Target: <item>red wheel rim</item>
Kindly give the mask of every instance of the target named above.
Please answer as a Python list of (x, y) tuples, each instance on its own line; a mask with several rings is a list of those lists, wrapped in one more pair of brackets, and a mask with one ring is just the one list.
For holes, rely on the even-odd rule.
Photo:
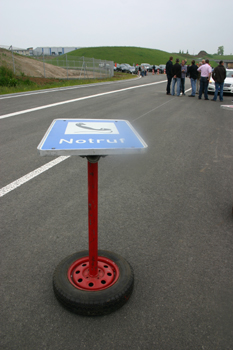
[(111, 260), (104, 257), (98, 257), (98, 273), (96, 277), (91, 277), (89, 273), (89, 258), (88, 256), (75, 261), (70, 267), (68, 271), (68, 278), (71, 284), (75, 287), (82, 290), (93, 291), (103, 290), (108, 288), (114, 284), (118, 280), (119, 276), (119, 270), (116, 264)]

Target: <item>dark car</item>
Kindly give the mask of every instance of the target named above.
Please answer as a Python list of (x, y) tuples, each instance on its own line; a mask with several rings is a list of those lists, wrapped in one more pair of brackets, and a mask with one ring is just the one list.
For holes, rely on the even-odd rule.
[(131, 73), (131, 74), (135, 73), (135, 67), (133, 67), (126, 63), (124, 63), (120, 65), (120, 70), (123, 72), (127, 73)]
[(119, 71), (120, 69), (120, 64), (116, 63), (114, 66), (114, 71)]
[(150, 65), (147, 69), (148, 72), (152, 72), (153, 68), (154, 70), (154, 65)]
[(126, 72), (127, 68), (128, 67), (124, 64), (120, 64), (119, 69), (121, 72)]
[(157, 73), (157, 71), (159, 68), (160, 67), (156, 65), (152, 65), (149, 71), (150, 72), (152, 72), (154, 69), (154, 73)]
[(166, 70), (166, 65), (159, 65), (160, 73), (164, 73), (165, 68)]

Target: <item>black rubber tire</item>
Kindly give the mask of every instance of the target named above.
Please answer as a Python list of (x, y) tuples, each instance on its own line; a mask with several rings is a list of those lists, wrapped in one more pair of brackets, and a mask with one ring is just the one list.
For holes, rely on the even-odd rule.
[(53, 288), (56, 296), (60, 303), (71, 311), (81, 315), (89, 316), (106, 315), (122, 307), (128, 300), (132, 294), (134, 281), (134, 276), (132, 268), (128, 262), (118, 254), (103, 250), (98, 250), (98, 256), (106, 257), (116, 263), (119, 270), (119, 277), (115, 284), (106, 289), (98, 291), (86, 291), (78, 289), (71, 284), (68, 278), (68, 272), (69, 268), (75, 261), (87, 256), (88, 256), (89, 252), (85, 251), (78, 252), (62, 260), (55, 270), (53, 277)]

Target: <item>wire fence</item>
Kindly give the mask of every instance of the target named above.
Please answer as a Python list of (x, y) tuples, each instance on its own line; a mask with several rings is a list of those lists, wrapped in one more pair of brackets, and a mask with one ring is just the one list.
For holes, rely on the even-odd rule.
[(91, 58), (72, 56), (68, 55), (56, 56), (41, 56), (25, 57), (12, 53), (12, 63), (14, 72), (19, 72), (29, 76), (49, 78), (72, 79), (98, 79), (112, 77), (114, 76), (114, 61), (109, 61)]

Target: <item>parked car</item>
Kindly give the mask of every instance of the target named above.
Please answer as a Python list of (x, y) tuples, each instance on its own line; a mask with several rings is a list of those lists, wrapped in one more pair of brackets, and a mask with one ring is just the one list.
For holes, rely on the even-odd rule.
[(156, 69), (156, 66), (154, 65), (150, 65), (150, 66), (147, 70), (150, 72), (152, 72), (153, 69)]
[(150, 64), (146, 63), (141, 63), (141, 68), (142, 66), (146, 69), (147, 69), (148, 72), (150, 68), (151, 69), (152, 66)]
[(160, 73), (164, 73), (165, 68), (166, 70), (166, 65), (159, 64), (161, 65), (159, 65)]
[[(226, 77), (224, 81), (223, 92), (225, 93), (229, 93), (233, 94), (233, 69), (226, 69)], [(215, 90), (215, 82), (211, 76), (208, 86), (208, 92), (214, 92)]]
[(136, 70), (134, 66), (131, 66), (129, 69), (129, 73), (134, 74), (136, 74)]
[(120, 68), (122, 72), (131, 73), (131, 74), (135, 73), (135, 67), (128, 65), (130, 64), (124, 63), (119, 66), (122, 68)]
[(119, 71), (120, 70), (119, 67), (120, 69), (120, 64), (116, 63), (114, 66), (114, 71)]
[(124, 72), (126, 69), (127, 68), (125, 64), (120, 64), (118, 70)]
[(159, 69), (159, 66), (155, 65), (152, 65), (149, 71), (150, 71), (151, 73), (154, 68), (154, 72), (157, 73), (157, 69)]

